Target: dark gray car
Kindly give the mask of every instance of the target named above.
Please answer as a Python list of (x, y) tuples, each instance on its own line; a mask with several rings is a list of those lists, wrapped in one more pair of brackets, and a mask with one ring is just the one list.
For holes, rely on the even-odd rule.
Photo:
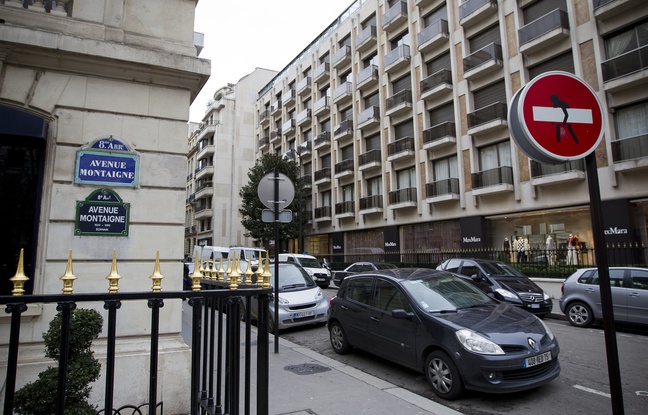
[(558, 361), (559, 345), (548, 327), (537, 317), (518, 308), (493, 299), (466, 281), (450, 273), (428, 269), (397, 269), (362, 273), (345, 277), (337, 296), (331, 300), (328, 319), (331, 345), (337, 353), (346, 353), (356, 347), (425, 374), (435, 393), (444, 399), (456, 399), (467, 389), (495, 393), (514, 392), (534, 388), (550, 381), (560, 374), (560, 366)]

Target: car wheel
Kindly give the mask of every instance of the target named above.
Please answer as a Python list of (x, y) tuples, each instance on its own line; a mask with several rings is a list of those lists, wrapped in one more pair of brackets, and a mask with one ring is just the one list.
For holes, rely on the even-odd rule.
[(593, 313), (590, 307), (585, 304), (581, 302), (574, 302), (569, 305), (566, 311), (569, 321), (573, 326), (580, 327), (589, 327), (594, 322), (594, 318)]
[(456, 366), (450, 357), (445, 353), (441, 351), (435, 351), (430, 354), (426, 360), (425, 369), (426, 376), (434, 392), (440, 397), (449, 400), (454, 400), (461, 396), (464, 391), (464, 385), (460, 374)]
[(334, 351), (339, 354), (345, 354), (351, 351), (352, 348), (350, 344), (348, 343), (345, 332), (339, 322), (332, 322), (330, 328), (330, 342)]

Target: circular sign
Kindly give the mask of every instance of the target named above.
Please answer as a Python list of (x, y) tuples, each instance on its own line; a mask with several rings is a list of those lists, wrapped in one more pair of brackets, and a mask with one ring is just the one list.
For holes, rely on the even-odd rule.
[(596, 149), (602, 139), (604, 117), (603, 108), (594, 90), (586, 83), (571, 73), (558, 71), (551, 71), (538, 76), (528, 83), (520, 92), (511, 110), (517, 112), (517, 118), (524, 137), (513, 137), (517, 139), (526, 138), (533, 148), (550, 160), (560, 162), (583, 158)]
[[(277, 177), (274, 173), (267, 173), (260, 181), (258, 185), (257, 192), (261, 202), (268, 208), (274, 210), (277, 204), (280, 211), (293, 201), (295, 193), (293, 182), (283, 173), (278, 173)], [(278, 200), (275, 200), (275, 185), (278, 185)]]

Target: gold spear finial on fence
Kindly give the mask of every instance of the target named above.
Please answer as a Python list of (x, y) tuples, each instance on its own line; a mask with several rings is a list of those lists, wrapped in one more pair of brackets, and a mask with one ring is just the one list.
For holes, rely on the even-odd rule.
[(113, 254), (111, 271), (110, 274), (105, 278), (109, 280), (109, 290), (108, 288), (109, 293), (118, 293), (118, 282), (122, 278), (118, 273), (117, 269), (116, 256), (116, 249), (114, 249)]
[(252, 265), (251, 261), (248, 261), (247, 264), (247, 268), (244, 275), (245, 275), (244, 284), (249, 285), (253, 284), (252, 279), (253, 275), (254, 277), (254, 273), (252, 270)]
[(269, 253), (270, 252), (266, 251), (266, 259), (265, 261), (263, 270), (261, 274), (262, 280), (262, 288), (266, 289), (271, 287), (270, 286), (270, 282), (271, 278), (270, 266)]
[(25, 290), (24, 289), (24, 285), (29, 279), (24, 273), (24, 264), (23, 262), (24, 248), (21, 248), (16, 274), (9, 280), (13, 282), (14, 288), (12, 291), (12, 295), (16, 296), (20, 296), (24, 294)]
[(241, 275), (240, 264), (240, 257), (236, 256), (238, 257), (233, 258), (233, 263), (231, 271), (229, 274), (229, 288), (232, 290), (236, 290), (239, 284)]
[(65, 273), (59, 279), (63, 281), (63, 285), (62, 294), (73, 294), (73, 284), (77, 277), (73, 274), (72, 261), (72, 250), (70, 249), (66, 268)]
[(219, 260), (219, 267), (217, 271), (217, 280), (221, 282), (225, 280), (224, 279), (225, 270), (223, 267), (223, 257), (221, 256)]
[(203, 274), (201, 273), (200, 266), (200, 256), (196, 255), (194, 267), (194, 270), (190, 277), (192, 281), (192, 285), (191, 287), (192, 291), (200, 291), (201, 287), (200, 281), (203, 277)]
[(218, 270), (217, 272), (216, 260), (217, 259), (213, 258), (210, 265), (210, 279), (213, 280), (217, 280)]
[(159, 254), (159, 250), (157, 250), (156, 253), (156, 259), (153, 274), (149, 277), (152, 281), (152, 292), (160, 292), (161, 290), (161, 280), (165, 277), (161, 274), (160, 269)]

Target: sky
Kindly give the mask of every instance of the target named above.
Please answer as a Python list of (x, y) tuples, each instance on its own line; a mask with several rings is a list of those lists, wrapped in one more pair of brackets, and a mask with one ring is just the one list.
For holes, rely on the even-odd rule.
[(211, 60), (211, 76), (191, 106), (190, 121), (200, 122), (205, 112), (207, 102), (212, 98), (215, 91), (229, 83), (237, 83), (241, 78), (259, 68), (280, 71), (336, 19), (355, 0), (248, 0), (244, 1), (220, 0), (200, 0), (197, 5), (194, 31), (204, 33), (204, 47), (199, 57)]

